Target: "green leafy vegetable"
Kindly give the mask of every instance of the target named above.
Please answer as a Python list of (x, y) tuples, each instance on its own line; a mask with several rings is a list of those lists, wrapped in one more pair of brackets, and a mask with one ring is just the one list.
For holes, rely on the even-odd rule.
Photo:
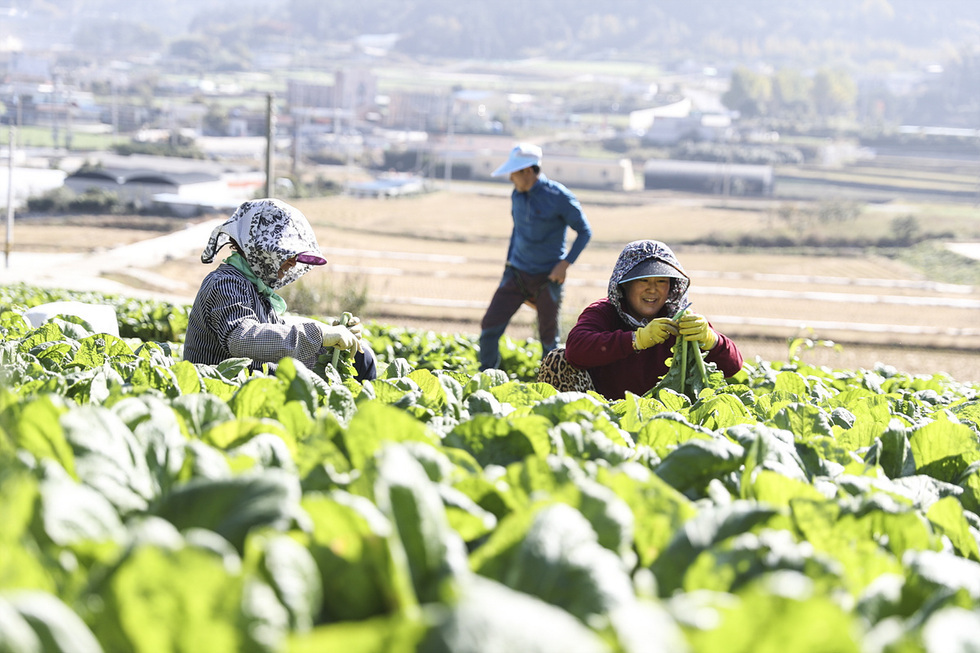
[[(412, 652), (545, 651), (883, 651), (967, 650), (980, 634), (980, 433), (976, 416), (980, 386), (958, 383), (941, 373), (914, 377), (881, 365), (872, 370), (832, 370), (791, 360), (747, 362), (735, 381), (726, 383), (693, 343), (675, 343), (669, 372), (653, 392), (610, 402), (597, 395), (569, 397), (533, 380), (531, 351), (520, 344), (507, 349), (508, 370), (476, 371), (475, 338), (387, 327), (370, 330), (381, 373), (375, 381), (353, 383), (342, 353), (335, 368), (331, 351), (315, 372), (287, 357), (271, 372), (250, 370), (248, 358), (201, 366), (180, 360), (180, 343), (104, 337), (67, 318), (32, 329), (9, 307), (11, 297), (32, 301), (30, 292), (0, 288), (0, 649), (22, 651), (382, 651)], [(166, 305), (135, 304), (125, 320), (128, 333), (166, 331)]]
[[(725, 385), (725, 378), (715, 364), (704, 360), (704, 354), (696, 342), (677, 336), (671, 350), (672, 356), (667, 360), (668, 371), (655, 386), (643, 395), (649, 398), (658, 398), (661, 391), (667, 389), (688, 397), (693, 402), (697, 401), (703, 390), (717, 388)], [(686, 308), (680, 310), (673, 318), (676, 322), (684, 313)]]

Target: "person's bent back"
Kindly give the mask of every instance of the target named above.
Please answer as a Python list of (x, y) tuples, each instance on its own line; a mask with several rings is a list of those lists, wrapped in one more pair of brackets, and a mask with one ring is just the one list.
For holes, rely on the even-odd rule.
[(274, 290), (296, 281), (316, 266), (326, 264), (308, 221), (298, 209), (274, 198), (244, 202), (229, 219), (213, 231), (201, 257), (202, 262), (211, 264), (220, 248), (230, 244), (233, 253), (204, 279), (191, 309), (183, 354), (184, 359), (194, 363), (216, 364), (229, 358), (252, 358), (251, 370), (274, 369), (277, 362), (287, 356), (295, 358), (312, 370), (319, 356), (329, 348), (337, 347), (354, 353), (354, 364), (360, 378), (376, 378), (376, 365), (373, 353), (361, 340), (361, 323), (356, 317), (344, 325), (329, 325), (313, 319), (285, 315), (286, 303)]

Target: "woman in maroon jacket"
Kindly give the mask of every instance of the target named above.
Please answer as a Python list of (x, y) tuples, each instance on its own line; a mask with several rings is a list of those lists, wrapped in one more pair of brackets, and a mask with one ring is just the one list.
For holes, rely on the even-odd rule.
[(704, 316), (688, 311), (676, 321), (671, 318), (690, 303), (687, 298), (690, 279), (669, 247), (659, 241), (642, 240), (629, 243), (620, 254), (609, 282), (607, 298), (596, 301), (585, 309), (568, 335), (564, 353), (569, 364), (587, 371), (597, 392), (609, 399), (624, 398), (626, 390), (640, 396), (651, 389), (667, 371), (666, 361), (678, 334), (697, 342), (706, 353), (706, 360), (714, 363), (728, 378), (741, 369), (743, 358), (734, 342), (713, 329)]

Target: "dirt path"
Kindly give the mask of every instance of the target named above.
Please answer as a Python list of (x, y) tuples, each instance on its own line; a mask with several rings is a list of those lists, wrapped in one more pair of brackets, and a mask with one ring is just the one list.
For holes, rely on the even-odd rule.
[[(165, 234), (143, 239), (124, 238), (122, 244), (113, 243), (113, 233), (104, 233), (106, 246), (89, 246), (89, 251), (12, 251), (8, 264), (0, 273), (0, 284), (24, 283), (43, 287), (94, 291), (163, 298), (178, 301), (193, 299), (193, 293), (188, 293), (184, 284), (159, 274), (155, 270), (171, 260), (185, 260), (196, 251), (200, 251), (214, 227), (222, 222), (225, 218), (215, 218), (199, 222), (186, 223), (184, 227)], [(65, 249), (71, 246), (71, 241), (57, 238), (58, 226), (52, 225), (50, 242), (62, 242)], [(113, 276), (130, 277), (131, 283), (114, 280)], [(99, 231), (90, 226), (88, 231)]]

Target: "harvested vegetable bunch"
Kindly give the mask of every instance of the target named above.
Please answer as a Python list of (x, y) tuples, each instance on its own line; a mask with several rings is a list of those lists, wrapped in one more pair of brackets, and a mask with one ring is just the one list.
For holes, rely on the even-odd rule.
[[(693, 402), (697, 400), (702, 390), (706, 388), (716, 388), (725, 384), (724, 375), (717, 368), (715, 364), (704, 360), (704, 355), (697, 342), (678, 336), (672, 348), (672, 356), (666, 360), (668, 371), (652, 389), (643, 396), (656, 398), (661, 389), (667, 388), (686, 396)], [(681, 308), (672, 318), (675, 322), (685, 313), (690, 305), (689, 304)]]
[[(333, 347), (332, 352), (328, 351), (319, 355), (316, 365), (313, 371), (322, 378), (327, 379), (329, 374), (325, 368), (330, 364), (339, 375), (342, 380), (354, 378), (356, 371), (353, 364), (353, 354), (338, 347)], [(340, 318), (339, 324), (343, 326), (348, 326), (353, 316), (350, 312), (344, 312)]]

